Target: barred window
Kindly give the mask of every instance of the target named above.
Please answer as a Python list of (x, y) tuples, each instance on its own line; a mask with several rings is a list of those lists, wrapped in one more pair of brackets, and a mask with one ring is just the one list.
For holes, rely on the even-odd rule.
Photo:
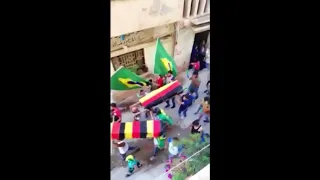
[(111, 58), (114, 70), (116, 70), (120, 67), (123, 66), (128, 69), (137, 74), (140, 75), (144, 73), (148, 72), (148, 68), (146, 66), (144, 56), (144, 52), (142, 48), (141, 50), (139, 50), (125, 54), (115, 57)]

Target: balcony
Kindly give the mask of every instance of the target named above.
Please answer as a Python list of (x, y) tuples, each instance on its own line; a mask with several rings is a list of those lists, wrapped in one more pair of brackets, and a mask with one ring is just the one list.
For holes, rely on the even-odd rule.
[(183, 17), (186, 18), (192, 18), (200, 16), (207, 14), (210, 14), (210, 0), (185, 0), (184, 2), (184, 6)]

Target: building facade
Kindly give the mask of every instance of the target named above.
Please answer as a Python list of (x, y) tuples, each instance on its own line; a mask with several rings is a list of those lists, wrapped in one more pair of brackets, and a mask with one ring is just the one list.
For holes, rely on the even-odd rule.
[(210, 0), (111, 0), (111, 50), (110, 70), (112, 75), (120, 66), (124, 66), (141, 75), (147, 72), (153, 73), (154, 65), (154, 58), (156, 39), (160, 38), (165, 48), (174, 58), (178, 67), (189, 63), (192, 49), (195, 44), (199, 46), (205, 41), (207, 47), (209, 46), (210, 28)]
[(142, 76), (153, 73), (154, 67), (154, 59), (156, 47), (156, 39), (159, 38), (166, 49), (168, 53), (172, 55), (177, 65), (178, 69), (182, 69), (188, 66), (190, 61), (190, 57), (194, 44), (202, 43), (204, 39), (209, 45), (210, 15), (210, 0), (111, 0), (111, 37), (110, 41), (111, 47), (110, 68), (111, 76), (121, 65)]
[(181, 21), (177, 22), (176, 35), (177, 43), (175, 47), (175, 60), (179, 63), (184, 63), (189, 64), (193, 47), (196, 46), (200, 47), (204, 41), (207, 48), (211, 47), (210, 46), (210, 0), (184, 0), (184, 5), (183, 16)]
[(184, 0), (111, 0), (111, 55), (110, 68), (111, 74), (116, 71), (118, 67), (123, 66), (130, 69), (140, 75), (148, 72), (153, 73), (154, 65), (154, 58), (156, 42), (156, 38), (160, 38), (164, 46), (169, 54), (174, 55), (175, 35), (175, 23), (182, 19), (184, 4)]

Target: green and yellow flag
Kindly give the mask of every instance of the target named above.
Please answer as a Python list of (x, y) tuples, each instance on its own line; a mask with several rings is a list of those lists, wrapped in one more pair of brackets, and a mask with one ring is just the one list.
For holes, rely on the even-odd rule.
[(147, 85), (147, 80), (144, 79), (134, 73), (128, 69), (127, 69), (122, 66), (112, 75), (111, 80), (111, 90), (120, 90), (120, 91), (124, 90), (128, 90), (140, 88)]
[(163, 46), (158, 37), (156, 45), (155, 60), (154, 73), (159, 75), (163, 75), (167, 74), (167, 73), (170, 69), (175, 77), (177, 74), (177, 68), (175, 63), (173, 59), (167, 52)]

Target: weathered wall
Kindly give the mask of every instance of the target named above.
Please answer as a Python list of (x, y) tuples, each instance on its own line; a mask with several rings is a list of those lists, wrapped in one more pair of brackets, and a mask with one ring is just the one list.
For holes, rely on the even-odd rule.
[[(146, 66), (149, 68), (149, 72), (153, 73), (154, 65), (154, 60), (156, 45), (156, 40), (152, 41), (154, 42), (151, 42), (143, 44), (138, 45), (130, 48), (130, 52), (140, 49), (144, 49), (144, 54)], [(172, 55), (173, 53), (173, 38), (174, 37), (170, 36), (166, 38), (161, 38), (161, 41), (163, 45), (169, 54)], [(110, 61), (110, 69), (111, 75), (115, 72), (111, 60)]]
[(181, 66), (185, 64), (184, 63), (188, 65), (189, 63), (193, 45), (194, 41), (195, 34), (193, 30), (190, 28), (184, 28), (180, 30), (178, 34), (177, 44), (175, 48), (175, 56), (174, 56), (177, 66)]
[(150, 42), (159, 37), (163, 37), (167, 35), (172, 34), (175, 30), (174, 24), (168, 24), (166, 25), (160, 26), (142, 30), (137, 32), (129, 33), (130, 34), (123, 35), (123, 39), (119, 36), (113, 37), (109, 39), (111, 39), (110, 44), (111, 57), (117, 56), (119, 55), (113, 55), (116, 54), (112, 52), (123, 49), (123, 45), (129, 47), (128, 52), (130, 51), (130, 47), (132, 47), (136, 45), (145, 43)]
[(172, 23), (176, 22), (182, 19), (184, 4), (184, 0), (122, 0), (120, 1), (111, 1), (111, 37), (119, 36), (125, 34), (145, 29)]

